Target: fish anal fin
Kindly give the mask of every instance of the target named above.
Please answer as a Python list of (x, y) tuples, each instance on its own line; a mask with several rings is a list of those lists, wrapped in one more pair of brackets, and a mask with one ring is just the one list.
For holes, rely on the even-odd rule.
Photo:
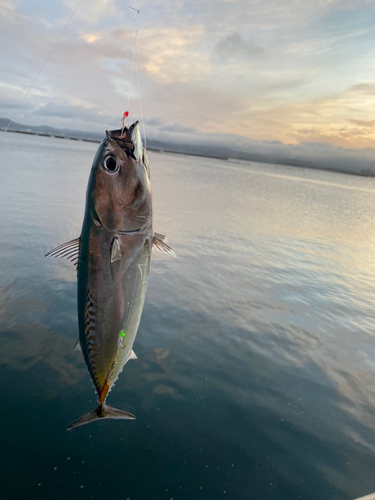
[(103, 403), (94, 410), (84, 415), (78, 419), (68, 426), (67, 430), (87, 424), (97, 420), (105, 418), (110, 419), (124, 419), (135, 420), (135, 416), (128, 412), (108, 406)]
[(127, 359), (127, 361), (129, 360), (133, 360), (138, 359), (133, 349), (132, 349), (129, 354), (129, 355)]
[(167, 239), (166, 236), (160, 233), (155, 232), (154, 235), (153, 239), (152, 248), (166, 254), (168, 254), (174, 257), (174, 258), (178, 258), (177, 257), (175, 253), (171, 247), (166, 243)]
[(133, 348), (129, 353), (124, 363), (124, 365), (130, 360), (134, 360), (138, 359), (138, 358), (133, 350)]
[(66, 259), (71, 261), (77, 269), (78, 265), (80, 246), (80, 237), (65, 243), (55, 248), (47, 253), (44, 257), (49, 257)]

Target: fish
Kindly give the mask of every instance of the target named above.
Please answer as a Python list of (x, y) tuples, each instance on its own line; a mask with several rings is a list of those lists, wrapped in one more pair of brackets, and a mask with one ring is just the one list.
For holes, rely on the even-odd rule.
[(47, 253), (47, 257), (64, 258), (70, 260), (77, 268), (77, 298), (79, 337), (74, 349), (81, 350), (98, 397), (98, 408), (82, 416), (68, 426), (68, 430), (101, 419), (135, 419), (134, 414), (106, 405), (106, 398), (128, 360), (137, 359), (133, 347), (144, 305), (152, 248), (171, 255), (175, 256), (164, 235), (153, 231), (152, 196), (149, 165), (146, 152), (142, 142), (138, 121), (120, 130), (106, 131), (106, 137), (100, 145), (95, 156), (88, 181), (85, 210), (80, 237), (61, 245)]

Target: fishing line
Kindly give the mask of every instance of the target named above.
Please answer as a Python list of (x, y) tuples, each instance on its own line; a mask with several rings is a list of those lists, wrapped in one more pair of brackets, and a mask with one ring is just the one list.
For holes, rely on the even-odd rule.
[[(21, 104), (24, 102), (29, 93), (33, 87), (37, 79), (42, 71), (44, 67), (61, 38), (67, 27), (71, 21), (83, 0), (79, 0), (79, 1), (76, 7), (73, 11), (71, 15), (60, 34), (54, 44), (47, 56), (45, 60), (37, 73), (23, 98), (20, 103)], [(7, 132), (13, 120), (11, 118), (5, 130), (5, 132)]]
[(138, 33), (139, 23), (140, 3), (141, 3), (140, 0), (139, 0), (138, 7), (138, 9), (132, 8), (134, 7), (129, 6), (129, 8), (135, 11), (135, 17), (134, 19), (136, 23), (134, 38), (133, 47), (132, 64), (131, 68), (130, 81), (128, 95), (128, 112), (130, 109), (130, 98), (132, 85), (132, 81), (135, 62), (136, 52), (136, 46)]
[(143, 133), (144, 137), (144, 148), (146, 151), (147, 147), (146, 134), (145, 129), (145, 125), (143, 112), (142, 99), (142, 94), (141, 90), (139, 73), (138, 66), (138, 55), (136, 50), (136, 60), (137, 74), (139, 93), (139, 99), (141, 116)]
[(134, 36), (133, 51), (130, 78), (128, 96), (128, 104), (127, 111), (123, 117), (123, 126), (121, 132), (121, 137), (124, 131), (126, 118), (129, 114), (130, 108), (130, 102), (132, 86), (134, 68), (137, 73), (137, 77), (139, 97), (140, 110), (141, 116), (142, 127), (144, 139), (144, 147), (146, 151), (146, 138), (145, 127), (142, 102), (140, 81), (139, 72), (138, 60), (137, 47), (137, 41), (139, 26), (139, 18), (140, 12), (141, 0), (139, 0), (137, 9), (131, 6), (128, 7), (135, 11), (135, 19), (136, 24)]

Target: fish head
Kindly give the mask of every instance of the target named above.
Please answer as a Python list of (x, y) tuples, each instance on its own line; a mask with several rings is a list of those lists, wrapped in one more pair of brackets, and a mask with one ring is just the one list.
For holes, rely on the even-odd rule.
[(96, 225), (101, 225), (109, 231), (126, 232), (133, 232), (141, 230), (147, 226), (152, 216), (151, 188), (149, 166), (140, 135), (138, 121), (128, 129), (124, 129), (123, 134), (121, 130), (106, 132), (106, 138), (99, 148), (93, 163), (87, 194), (92, 216)]

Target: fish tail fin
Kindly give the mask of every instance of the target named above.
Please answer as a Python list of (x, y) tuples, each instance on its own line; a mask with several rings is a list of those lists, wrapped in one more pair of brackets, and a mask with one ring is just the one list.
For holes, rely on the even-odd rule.
[(112, 407), (108, 406), (103, 403), (99, 405), (96, 409), (82, 416), (68, 426), (67, 430), (87, 424), (96, 420), (104, 418), (115, 419), (127, 419), (134, 420), (136, 417), (132, 414), (122, 410)]

